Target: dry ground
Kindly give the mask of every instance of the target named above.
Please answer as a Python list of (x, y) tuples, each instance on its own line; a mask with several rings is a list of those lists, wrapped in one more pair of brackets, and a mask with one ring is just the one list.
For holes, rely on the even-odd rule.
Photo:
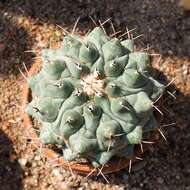
[[(78, 189), (116, 189), (137, 190), (144, 189), (150, 190), (157, 189), (168, 190), (172, 189), (181, 190), (190, 190), (190, 184), (190, 84), (190, 13), (182, 10), (174, 0), (101, 0), (37, 0), (33, 1), (25, 0), (7, 0), (4, 4), (0, 2), (0, 190), (33, 190)], [(149, 52), (163, 55), (159, 63), (159, 56), (154, 56), (152, 60), (152, 64), (154, 68), (154, 74), (157, 79), (166, 84), (174, 78), (176, 79), (168, 89), (172, 92), (176, 91), (176, 100), (169, 96), (164, 105), (164, 124), (175, 122), (177, 124), (163, 129), (169, 142), (166, 143), (161, 139), (150, 154), (144, 157), (144, 160), (134, 165), (132, 173), (129, 175), (127, 169), (117, 173), (106, 176), (110, 183), (106, 184), (105, 180), (101, 177), (86, 178), (80, 175), (73, 175), (69, 172), (59, 168), (53, 167), (51, 163), (41, 158), (38, 151), (31, 145), (26, 143), (23, 132), (22, 115), (19, 106), (22, 100), (21, 94), (24, 81), (17, 68), (24, 70), (22, 63), (24, 62), (29, 69), (33, 62), (34, 54), (25, 53), (26, 50), (49, 47), (51, 41), (55, 41), (60, 40), (63, 36), (63, 31), (55, 25), (60, 25), (66, 29), (71, 31), (75, 21), (80, 15), (81, 19), (76, 32), (83, 33), (93, 28), (93, 24), (88, 17), (90, 14), (94, 19), (103, 21), (111, 17), (116, 30), (122, 29), (124, 32), (127, 25), (129, 29), (136, 28), (134, 36), (142, 33), (145, 35), (136, 41), (138, 49), (146, 48), (148, 44), (151, 48)], [(111, 33), (111, 28), (108, 23), (105, 27), (108, 32)]]

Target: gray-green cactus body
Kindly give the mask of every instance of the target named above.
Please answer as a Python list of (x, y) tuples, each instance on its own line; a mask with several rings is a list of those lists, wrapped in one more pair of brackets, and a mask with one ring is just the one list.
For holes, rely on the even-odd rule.
[(62, 45), (59, 49), (46, 49), (42, 51), (42, 68), (40, 72), (28, 79), (29, 85), (33, 92), (34, 98), (27, 108), (28, 113), (41, 121), (43, 126), (40, 133), (40, 138), (44, 144), (58, 144), (63, 146), (63, 155), (66, 160), (74, 160), (81, 157), (87, 159), (96, 167), (106, 164), (114, 156), (123, 156), (129, 158), (134, 156), (134, 145), (139, 143), (148, 132), (156, 129), (158, 125), (153, 113), (153, 103), (163, 92), (165, 87), (157, 81), (151, 77), (148, 69), (149, 63), (149, 57), (147, 53), (141, 52), (134, 52), (134, 46), (133, 41), (129, 39), (122, 41), (116, 38), (110, 38), (106, 34), (98, 27), (84, 37), (72, 35), (67, 35), (64, 39)]

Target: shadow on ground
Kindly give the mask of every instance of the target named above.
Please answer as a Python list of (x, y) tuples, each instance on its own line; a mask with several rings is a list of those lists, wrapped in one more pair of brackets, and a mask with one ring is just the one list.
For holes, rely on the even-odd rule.
[(23, 172), (21, 167), (19, 163), (18, 162), (15, 150), (14, 150), (12, 142), (6, 134), (0, 128), (0, 189), (3, 190), (22, 190), (22, 180)]
[(144, 38), (142, 40), (142, 47), (144, 47), (148, 44), (158, 53), (165, 55), (174, 55), (180, 57), (189, 56), (190, 48), (190, 13), (182, 11), (182, 10), (178, 5), (178, 1), (152, 0), (147, 1), (143, 0), (139, 2), (139, 0), (131, 0), (125, 1), (107, 0), (103, 1), (95, 0), (87, 0), (89, 1), (79, 0), (70, 1), (62, 0), (38, 0), (34, 1), (26, 0), (17, 0), (13, 1), (7, 0), (4, 6), (8, 9), (6, 10), (17, 14), (21, 14), (32, 18), (39, 22), (46, 23), (57, 24), (68, 27), (74, 24), (78, 17), (81, 17), (79, 27), (87, 31), (92, 23), (89, 19), (91, 15), (95, 20), (99, 20), (103, 21), (110, 17), (111, 17), (116, 28), (124, 30), (126, 26), (136, 28), (136, 34), (144, 34)]
[(22, 63), (25, 63), (26, 65), (30, 65), (33, 60), (32, 61), (32, 56), (26, 53), (25, 51), (29, 49), (31, 49), (32, 41), (23, 27), (19, 26), (16, 24), (16, 20), (14, 18), (12, 19), (7, 16), (8, 15), (2, 13), (0, 8), (0, 77), (6, 77), (10, 74), (16, 74), (19, 72), (19, 68), (23, 67)]
[[(109, 0), (101, 1), (97, 0), (91, 1), (75, 0), (71, 1), (61, 0), (37, 0), (33, 1), (27, 0), (14, 0), (16, 1), (7, 0), (3, 7), (8, 12), (29, 17), (33, 19), (38, 23), (58, 24), (64, 27), (71, 28), (79, 16), (81, 17), (79, 25), (80, 30), (87, 30), (94, 25), (89, 19), (90, 14), (96, 20), (100, 19), (102, 22), (108, 18), (111, 17), (117, 31), (120, 29), (125, 30), (125, 26), (132, 27), (137, 27), (136, 35), (143, 33), (144, 35), (141, 41), (136, 43), (145, 48), (145, 44), (152, 46), (155, 52), (167, 56), (175, 56), (179, 58), (189, 58), (190, 46), (190, 13), (182, 11), (174, 1), (157, 0), (141, 1), (137, 0), (119, 1)], [(141, 186), (137, 183), (143, 182), (142, 188), (151, 189), (156, 189), (157, 185), (161, 188), (163, 184), (166, 189), (185, 189), (185, 187), (190, 187), (190, 161), (189, 163), (190, 153), (189, 149), (190, 145), (190, 94), (185, 94), (179, 90), (176, 86), (170, 86), (171, 91), (176, 90), (176, 101), (169, 97), (164, 106), (165, 117), (164, 124), (176, 122), (176, 126), (171, 126), (163, 130), (167, 131), (166, 136), (169, 142), (164, 144), (164, 140), (160, 140), (151, 156), (145, 157), (146, 165), (139, 171), (129, 175), (127, 170), (107, 176), (109, 181), (114, 184), (126, 185), (127, 181), (129, 181), (130, 186)], [(3, 67), (1, 63), (0, 70), (1, 73), (12, 73), (17, 66), (13, 64), (16, 58), (14, 56), (11, 64), (6, 63), (6, 57), (11, 55), (11, 53), (17, 49), (17, 54), (21, 59), (29, 64), (32, 63), (30, 59), (31, 55), (26, 56), (23, 52), (31, 46), (31, 40), (25, 30), (1, 18), (0, 28), (1, 34), (4, 39), (5, 46), (3, 57)], [(166, 84), (168, 83), (162, 73), (156, 72), (156, 78)], [(100, 181), (104, 183), (104, 179), (95, 177), (91, 179)], [(110, 25), (105, 25), (107, 30), (111, 31)], [(9, 35), (9, 32), (15, 36)], [(7, 47), (7, 39), (9, 43)]]

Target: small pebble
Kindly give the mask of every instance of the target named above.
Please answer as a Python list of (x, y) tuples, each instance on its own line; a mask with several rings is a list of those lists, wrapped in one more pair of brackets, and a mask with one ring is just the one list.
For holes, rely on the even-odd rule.
[(159, 177), (158, 176), (157, 181), (159, 184), (163, 184), (164, 182), (163, 178)]
[(27, 164), (27, 159), (21, 158), (18, 160), (21, 165), (24, 166)]

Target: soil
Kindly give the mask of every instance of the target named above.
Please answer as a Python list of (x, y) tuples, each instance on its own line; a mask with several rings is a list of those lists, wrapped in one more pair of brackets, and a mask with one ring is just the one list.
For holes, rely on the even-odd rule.
[[(176, 1), (172, 0), (130, 0), (126, 1), (118, 0), (104, 0), (100, 1), (96, 0), (72, 0), (47, 0), (37, 0), (33, 1), (25, 0), (8, 0), (3, 3), (0, 0), (0, 190), (32, 190), (79, 189), (79, 190), (88, 189), (138, 190), (143, 189), (151, 190), (156, 189), (168, 190), (172, 189), (181, 190), (190, 190), (190, 185), (190, 101), (190, 13), (181, 9)], [(23, 63), (30, 68), (34, 60), (35, 54), (24, 52), (28, 50), (35, 50), (39, 51), (42, 48), (50, 47), (55, 41), (60, 41), (63, 37), (64, 32), (58, 25), (71, 32), (75, 22), (80, 15), (80, 21), (76, 29), (76, 33), (83, 34), (94, 27), (93, 23), (89, 18), (91, 15), (98, 24), (98, 20), (103, 22), (111, 17), (116, 31), (121, 30), (125, 33), (126, 25), (129, 29), (136, 28), (133, 34), (134, 38), (140, 34), (144, 34), (144, 36), (136, 40), (136, 48), (141, 50), (148, 47), (152, 47), (148, 51), (152, 54), (161, 54), (152, 56), (153, 75), (162, 83), (166, 84), (175, 79), (168, 88), (168, 91), (175, 94), (176, 99), (169, 94), (165, 96), (164, 109), (163, 125), (176, 123), (162, 129), (167, 139), (166, 143), (162, 137), (153, 147), (151, 152), (143, 157), (144, 160), (132, 165), (132, 171), (129, 175), (127, 168), (119, 172), (105, 176), (109, 183), (101, 176), (90, 177), (74, 174), (70, 170), (65, 170), (60, 167), (55, 167), (52, 161), (46, 160), (34, 146), (27, 140), (22, 121), (23, 107), (21, 107), (21, 100), (22, 88), (25, 81), (19, 71), (19, 67), (27, 76), (27, 72), (24, 69)], [(103, 26), (109, 34), (113, 33), (109, 22)]]

